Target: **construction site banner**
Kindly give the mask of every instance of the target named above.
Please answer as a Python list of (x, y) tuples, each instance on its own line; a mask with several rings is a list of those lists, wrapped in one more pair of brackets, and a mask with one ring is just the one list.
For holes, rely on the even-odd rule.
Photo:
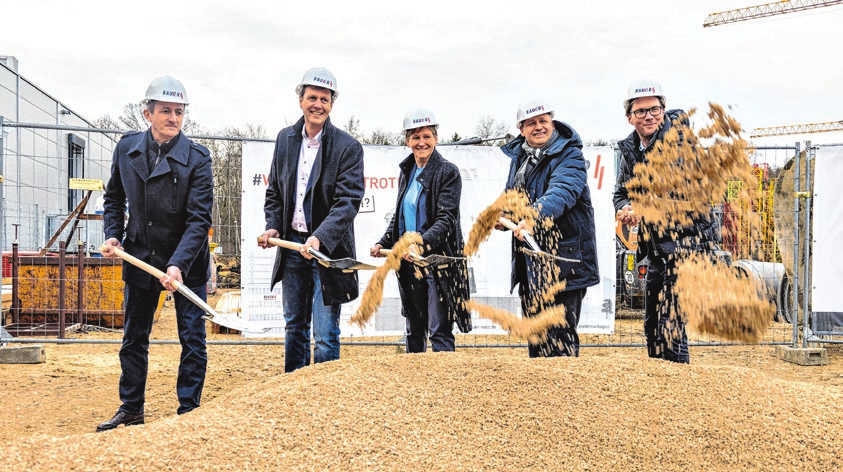
[(820, 147), (816, 153), (814, 174), (812, 230), (813, 240), (812, 254), (823, 255), (811, 259), (812, 277), (812, 307), (815, 331), (836, 331), (843, 326), (843, 300), (840, 296), (840, 288), (843, 284), (843, 252), (838, 245), (843, 239), (843, 188), (840, 184), (840, 176), (843, 176), (843, 147)]
[[(265, 229), (263, 208), (270, 166), (274, 147), (272, 143), (246, 142), (243, 148), (243, 159), (241, 315), (258, 325), (272, 328), (265, 336), (283, 336), (283, 314), (280, 285), (270, 292), (269, 282), (276, 249), (266, 250), (257, 247), (255, 240)], [(582, 333), (612, 334), (614, 329), (615, 299), (615, 240), (612, 194), (615, 179), (613, 150), (608, 147), (596, 147), (583, 150), (589, 165), (589, 184), (596, 217), (598, 259), (601, 275), (601, 284), (588, 289), (583, 305), (579, 328)], [(355, 224), (357, 259), (375, 265), (382, 265), (383, 259), (370, 258), (369, 250), (382, 236), (395, 209), (398, 187), (399, 163), (410, 154), (409, 148), (398, 146), (364, 146), (365, 194)], [(463, 182), (461, 205), (461, 222), (463, 233), (466, 238), (478, 214), (498, 197), (504, 189), (510, 161), (497, 147), (471, 146), (439, 146), (441, 154), (459, 167)], [(520, 314), (520, 304), (517, 296), (510, 293), (511, 232), (493, 231), (492, 235), (469, 264), (473, 300)], [(359, 299), (343, 305), (341, 317), (342, 337), (404, 334), (405, 327), (396, 278), (390, 274), (385, 284), (383, 304), (367, 327), (362, 329), (347, 322), (359, 306)], [(474, 314), (472, 334), (504, 334), (502, 328)], [(361, 295), (365, 289), (372, 272), (359, 271)]]

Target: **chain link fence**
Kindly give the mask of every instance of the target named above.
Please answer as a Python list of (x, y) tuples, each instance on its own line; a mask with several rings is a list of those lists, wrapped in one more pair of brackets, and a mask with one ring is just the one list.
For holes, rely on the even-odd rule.
[[(120, 262), (99, 258), (97, 249), (103, 241), (100, 193), (68, 188), (72, 178), (97, 179), (107, 183), (113, 150), (119, 140), (120, 130), (0, 122), (0, 141), (3, 182), (2, 207), (3, 289), (4, 305), (2, 325), (19, 342), (54, 340), (58, 342), (121, 342), (117, 339), (85, 339), (84, 332), (122, 329), (122, 287)], [(735, 211), (737, 186), (716, 209), (723, 233), (723, 250), (730, 253), (733, 264), (746, 275), (761, 282), (766, 295), (777, 307), (772, 325), (763, 338), (762, 343), (794, 343), (800, 338), (792, 321), (799, 317), (794, 301), (794, 286), (800, 289), (805, 283), (793, 274), (804, 274), (797, 264), (802, 248), (798, 215), (804, 212), (793, 197), (795, 178), (808, 170), (794, 158), (805, 154), (798, 145), (756, 148), (750, 156), (761, 197), (742, 211)], [(208, 286), (211, 306), (224, 294), (240, 290), (241, 246), (242, 144), (246, 141), (272, 141), (242, 136), (195, 136), (191, 137), (210, 149), (215, 179), (212, 244), (212, 278)], [(617, 236), (615, 267), (600, 267), (602, 273), (614, 271), (617, 290), (615, 330), (611, 335), (582, 334), (582, 346), (621, 347), (644, 346), (643, 319), (643, 291), (647, 265), (637, 260), (631, 239), (636, 235), (620, 230)], [(505, 335), (458, 334), (457, 342), (460, 347), (526, 347), (524, 340)], [(399, 336), (359, 337), (344, 334), (345, 345), (404, 345)], [(211, 337), (208, 343), (279, 344), (282, 340)], [(730, 344), (712, 336), (689, 333), (692, 346)], [(756, 214), (762, 222), (761, 231), (751, 232), (742, 215)], [(159, 305), (166, 306), (166, 297), (163, 293)], [(262, 213), (262, 207), (248, 210)]]

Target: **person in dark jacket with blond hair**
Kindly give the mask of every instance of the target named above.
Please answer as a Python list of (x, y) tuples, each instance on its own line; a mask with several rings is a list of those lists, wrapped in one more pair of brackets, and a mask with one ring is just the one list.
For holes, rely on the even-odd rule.
[(380, 249), (390, 249), (401, 236), (408, 232), (418, 232), (423, 242), (420, 246), (412, 243), (397, 273), (402, 304), (402, 313), (406, 318), (406, 349), (408, 353), (426, 352), (428, 339), (434, 352), (455, 351), (454, 321), (463, 333), (471, 330), (470, 314), (465, 305), (469, 298), (466, 260), (456, 260), (450, 264), (433, 267), (416, 267), (412, 262), (414, 257), (432, 254), (451, 256), (462, 256), (464, 244), (460, 224), (460, 205), (462, 182), (458, 168), (435, 149), (438, 142), (438, 122), (430, 110), (416, 109), (407, 113), (404, 120), (404, 140), (413, 153), (399, 164), (400, 172), (399, 187), (395, 213), (383, 236), (371, 249), (372, 257), (383, 257)]

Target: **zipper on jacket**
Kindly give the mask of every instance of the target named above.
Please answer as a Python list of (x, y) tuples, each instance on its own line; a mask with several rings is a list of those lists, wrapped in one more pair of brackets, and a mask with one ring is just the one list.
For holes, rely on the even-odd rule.
[(171, 204), (171, 208), (174, 212), (176, 209), (177, 186), (177, 177), (173, 177), (173, 188)]

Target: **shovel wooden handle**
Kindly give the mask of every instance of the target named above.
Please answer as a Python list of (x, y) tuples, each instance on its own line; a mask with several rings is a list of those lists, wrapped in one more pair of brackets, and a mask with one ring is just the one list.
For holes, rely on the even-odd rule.
[(283, 240), (279, 238), (268, 238), (267, 240), (270, 244), (292, 250), (296, 251), (300, 251), (303, 245), (299, 243)]
[[(499, 217), (499, 222), (505, 227), (514, 232), (518, 231), (517, 230), (517, 224), (516, 224), (507, 218), (503, 217)], [(522, 235), (522, 236), (526, 234), (528, 235), (530, 234), (526, 229), (522, 229), (520, 234)]]
[[(272, 245), (296, 251), (300, 251), (303, 246), (302, 244), (277, 238), (268, 238), (267, 241)], [(326, 255), (311, 247), (308, 250), (309, 254), (313, 256), (317, 259), (324, 261), (328, 261), (330, 260)], [(260, 237), (257, 239), (260, 240)]]
[[(416, 260), (423, 261), (424, 259), (423, 257), (416, 254), (410, 251), (409, 255), (412, 260)], [(393, 251), (394, 250), (388, 249), (383, 249), (383, 248), (378, 251), (382, 254), (386, 256), (390, 255)]]
[[(164, 272), (145, 262), (127, 253), (123, 250), (113, 246), (112, 249), (117, 256), (135, 266), (143, 270), (158, 279), (159, 281), (164, 274)], [(177, 280), (172, 281), (173, 286), (178, 287), (180, 284)], [(100, 249), (101, 251), (106, 247), (101, 245)]]
[[(534, 251), (539, 252), (543, 252), (533, 237), (532, 234), (525, 229), (521, 229), (519, 234), (527, 244)], [(518, 226), (510, 220), (504, 217), (500, 217), (499, 222), (507, 228), (514, 232), (517, 230)]]

